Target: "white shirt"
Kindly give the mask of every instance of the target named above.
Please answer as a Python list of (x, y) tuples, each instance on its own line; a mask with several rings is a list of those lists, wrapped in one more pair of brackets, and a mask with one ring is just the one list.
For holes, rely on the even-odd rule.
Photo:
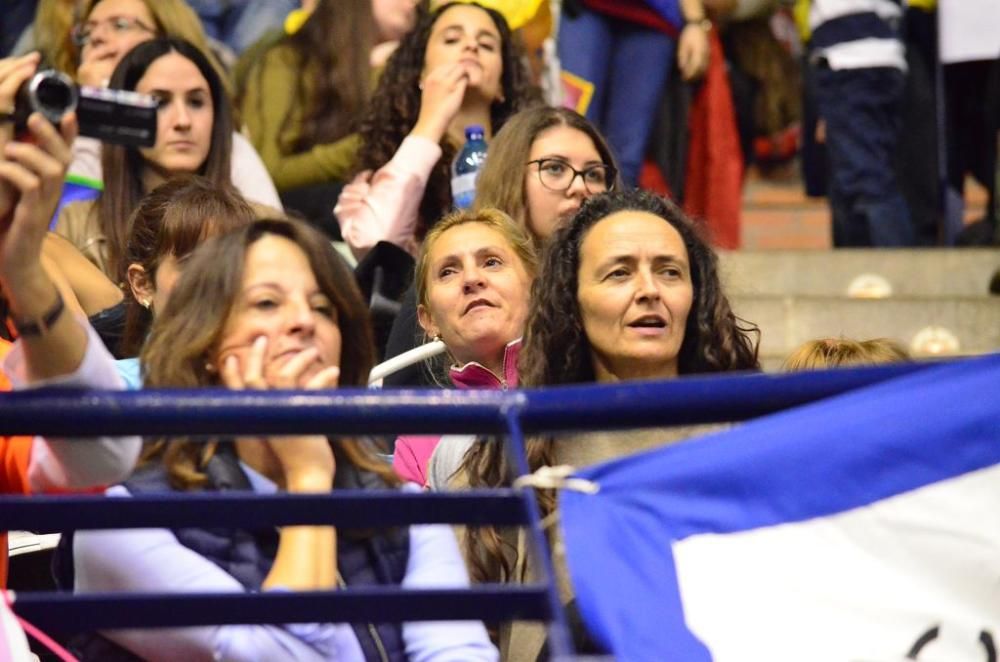
[[(905, 47), (898, 38), (879, 38), (863, 37), (858, 39), (835, 44), (822, 49), (817, 52), (825, 57), (831, 69), (837, 70), (862, 68), (891, 67), (906, 71)], [(813, 31), (829, 21), (854, 14), (874, 13), (887, 22), (901, 20), (902, 10), (899, 4), (890, 0), (812, 0), (810, 11), (810, 25)]]
[[(232, 138), (231, 171), (232, 183), (248, 201), (260, 203), (280, 211), (283, 207), (274, 184), (261, 159), (254, 148), (242, 134), (234, 132)], [(80, 136), (72, 144), (73, 159), (68, 170), (70, 174), (99, 181), (103, 181), (101, 159), (101, 142), (94, 138)]]

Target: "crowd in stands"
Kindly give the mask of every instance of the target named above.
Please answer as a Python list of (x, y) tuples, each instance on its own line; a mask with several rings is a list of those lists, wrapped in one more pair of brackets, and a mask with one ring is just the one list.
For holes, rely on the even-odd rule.
[[(0, 60), (0, 284), (4, 389), (53, 384), (99, 388), (326, 389), (367, 386), (374, 364), (439, 339), (446, 354), (388, 376), (382, 387), (507, 388), (679, 378), (685, 375), (760, 370), (757, 326), (734, 315), (721, 280), (716, 249), (739, 247), (739, 193), (750, 164), (764, 167), (802, 155), (806, 182), (829, 192), (835, 246), (906, 246), (941, 243), (941, 212), (926, 203), (923, 173), (905, 158), (908, 99), (914, 98), (918, 30), (899, 31), (931, 11), (926, 2), (903, 8), (893, 0), (563, 0), (452, 2), (405, 0), (39, 0), (12, 2), (0, 43), (9, 54)], [(59, 589), (76, 592), (320, 590), (346, 586), (462, 587), (472, 582), (530, 582), (539, 576), (517, 530), (422, 525), (386, 531), (340, 531), (326, 525), (265, 531), (165, 530), (78, 531), (64, 536), (56, 553)], [(187, 439), (0, 439), (5, 493), (104, 488), (109, 496), (192, 490), (312, 493), (341, 489), (453, 490), (510, 486), (517, 475), (502, 440), (463, 436), (341, 439), (323, 436)], [(536, 660), (547, 644), (538, 624), (506, 624), (491, 632), (477, 621), (367, 625), (330, 623), (94, 633), (68, 642), (80, 659), (313, 659)], [(20, 90), (39, 69), (59, 68), (80, 85), (151, 95), (158, 103), (155, 145), (140, 148), (79, 136), (72, 112), (54, 125), (35, 112), (19, 135), (13, 121)], [(706, 433), (717, 425), (530, 439), (528, 466), (589, 465)], [(787, 371), (909, 359), (891, 340), (823, 339), (788, 357)], [(991, 192), (990, 214), (962, 236), (971, 243), (996, 242), (996, 111), (974, 155), (956, 150), (955, 179), (970, 168)], [(471, 124), (481, 127), (489, 148), (471, 208), (457, 211), (451, 194), (452, 164)], [(571, 610), (574, 596), (553, 532), (559, 593)], [(974, 74), (1000, 87), (1000, 69), (994, 61)], [(542, 515), (555, 512), (553, 493), (540, 491)], [(8, 627), (0, 646), (25, 648)], [(598, 649), (579, 631), (581, 649)]]

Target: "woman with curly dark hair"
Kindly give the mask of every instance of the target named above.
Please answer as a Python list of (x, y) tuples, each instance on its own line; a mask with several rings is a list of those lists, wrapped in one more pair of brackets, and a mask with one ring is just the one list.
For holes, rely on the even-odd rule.
[[(716, 254), (690, 219), (673, 203), (647, 192), (632, 190), (597, 195), (585, 202), (573, 220), (556, 234), (533, 293), (533, 306), (526, 339), (523, 379), (532, 386), (674, 377), (678, 375), (758, 368), (756, 346), (749, 333), (757, 331), (739, 323), (722, 289)], [(600, 307), (613, 302), (623, 308), (607, 311)], [(620, 330), (605, 328), (618, 322)], [(616, 265), (605, 273), (599, 267)]]
[[(635, 190), (603, 193), (586, 200), (575, 217), (552, 237), (532, 291), (532, 305), (519, 363), (521, 386), (542, 386), (644, 379), (667, 379), (689, 374), (758, 369), (755, 327), (736, 318), (721, 286), (716, 255), (693, 223), (676, 205), (651, 193)], [(586, 466), (706, 432), (707, 426), (535, 438), (527, 441), (530, 470), (556, 465)], [(465, 547), (473, 578), (479, 581), (526, 581), (534, 578), (533, 568), (522, 553), (516, 532), (484, 527), (467, 531)], [(482, 439), (469, 450), (452, 482), (477, 488), (509, 485), (515, 475), (502, 443)], [(501, 652), (508, 659), (535, 659), (543, 637), (541, 629), (518, 624), (515, 631), (501, 633)], [(545, 490), (539, 496), (543, 516), (555, 510), (555, 494)], [(572, 596), (572, 589), (566, 582), (561, 593)], [(564, 567), (557, 553), (556, 568)]]
[(488, 141), (512, 113), (540, 100), (504, 17), (497, 12), (472, 3), (451, 2), (422, 17), (389, 60), (373, 98), (372, 106), (361, 126), (362, 145), (357, 158), (361, 172), (344, 190), (335, 210), (345, 240), (360, 259), (380, 241), (387, 241), (413, 254), (427, 229), (452, 207), (449, 166), (464, 140), (464, 129), (471, 125), (482, 125)]
[[(292, 189), (347, 180), (358, 145), (352, 132), (367, 103), (372, 85), (372, 52), (377, 44), (396, 42), (412, 28), (416, 18), (416, 3), (412, 0), (386, 3), (369, 0), (320, 0), (299, 31), (285, 36), (261, 54), (250, 70), (240, 94), (239, 104), (248, 133), (279, 190), (284, 193)], [(289, 92), (289, 80), (294, 81), (293, 89)]]

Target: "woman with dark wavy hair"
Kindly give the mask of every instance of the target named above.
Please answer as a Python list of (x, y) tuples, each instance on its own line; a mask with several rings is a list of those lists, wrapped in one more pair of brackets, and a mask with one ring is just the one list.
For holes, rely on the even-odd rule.
[[(555, 234), (548, 247), (532, 291), (532, 305), (519, 362), (521, 386), (541, 386), (648, 379), (667, 379), (689, 374), (758, 369), (755, 326), (740, 321), (732, 311), (720, 282), (716, 255), (690, 219), (673, 203), (647, 192), (632, 190), (600, 194), (585, 201), (576, 216)], [(535, 438), (528, 441), (529, 469), (558, 465), (586, 466), (706, 432), (707, 426)], [(466, 532), (465, 547), (473, 578), (479, 581), (525, 581), (534, 578), (533, 567), (515, 551), (521, 548), (516, 533), (483, 526)], [(482, 439), (469, 450), (452, 482), (476, 488), (509, 485), (515, 475), (502, 443)], [(501, 653), (507, 659), (534, 659), (543, 642), (541, 629), (518, 624), (515, 631), (501, 633)], [(555, 510), (555, 493), (544, 491), (538, 494), (543, 516)], [(565, 584), (562, 595), (572, 595), (572, 588)]]
[[(536, 386), (649, 378), (758, 368), (756, 346), (749, 334), (757, 329), (740, 324), (723, 292), (716, 255), (693, 222), (674, 204), (648, 192), (633, 190), (598, 195), (586, 201), (570, 223), (556, 234), (533, 293), (533, 306), (526, 339), (523, 377), (526, 383)], [(604, 312), (589, 305), (591, 295), (618, 296), (615, 288), (600, 285), (611, 282), (627, 285), (623, 294), (635, 297), (631, 310), (664, 317), (638, 327), (640, 336), (657, 342), (640, 342), (635, 356), (615, 357), (613, 344), (603, 348), (604, 330), (598, 325)], [(649, 279), (671, 277), (689, 297), (683, 317), (678, 309), (670, 311), (674, 319), (664, 316), (661, 306), (640, 304), (647, 298), (667, 301), (672, 288), (653, 287), (654, 281), (645, 282), (639, 268), (648, 258)], [(615, 264), (622, 272), (592, 272), (588, 270), (606, 265)], [(624, 329), (613, 339), (629, 346), (631, 341)], [(653, 241), (662, 249), (662, 255), (641, 253), (652, 250)], [(632, 322), (622, 319), (624, 328)]]
[[(357, 147), (355, 125), (366, 107), (373, 84), (371, 59), (376, 45), (397, 42), (413, 27), (416, 15), (416, 1), (319, 0), (315, 8), (298, 31), (283, 37), (259, 56), (247, 75), (238, 103), (249, 135), (280, 192), (344, 181), (349, 177)], [(323, 188), (309, 188), (314, 196)], [(330, 214), (331, 201), (325, 213)]]
[(360, 259), (380, 241), (391, 242), (413, 255), (426, 230), (452, 207), (449, 165), (465, 140), (464, 129), (471, 125), (482, 125), (488, 141), (511, 114), (540, 100), (507, 24), (500, 13), (475, 4), (450, 2), (423, 16), (389, 60), (360, 131), (362, 143), (357, 160), (362, 172), (343, 191), (335, 211), (345, 240)]

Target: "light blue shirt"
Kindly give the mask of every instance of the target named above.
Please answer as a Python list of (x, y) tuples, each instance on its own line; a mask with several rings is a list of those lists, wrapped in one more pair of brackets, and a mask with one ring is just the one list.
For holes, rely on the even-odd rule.
[(139, 358), (116, 359), (116, 368), (125, 383), (127, 390), (141, 390), (143, 386)]

